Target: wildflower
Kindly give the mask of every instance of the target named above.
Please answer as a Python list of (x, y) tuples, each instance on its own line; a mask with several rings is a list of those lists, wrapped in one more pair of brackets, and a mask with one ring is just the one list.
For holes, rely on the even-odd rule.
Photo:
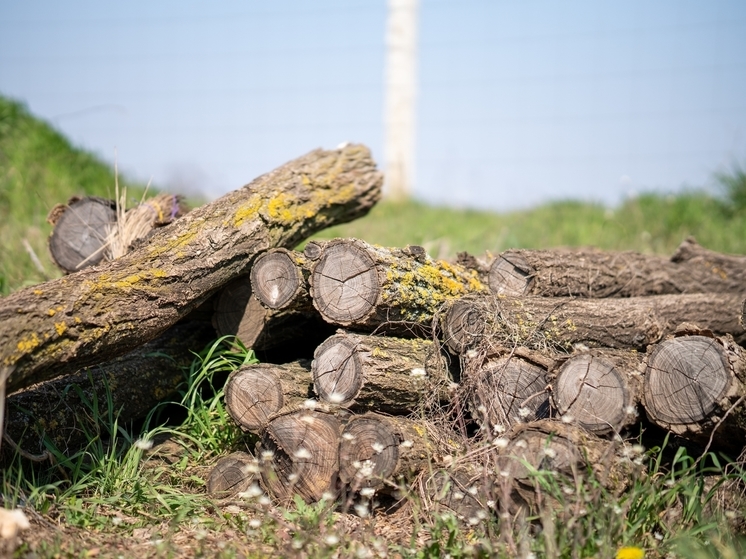
[(663, 534), (662, 534), (659, 532), (654, 532), (654, 538), (658, 541), (662, 541), (664, 538)]
[(150, 450), (153, 446), (153, 441), (149, 439), (145, 439), (139, 438), (132, 445), (136, 448), (145, 451)]
[(297, 473), (293, 472), (294, 473), (289, 474), (287, 478), (289, 483), (295, 483), (298, 481), (299, 477)]
[(476, 350), (472, 349), (471, 349), (466, 352), (466, 354), (467, 358), (471, 359), (475, 359), (478, 355), (478, 353)]
[(336, 546), (339, 542), (339, 537), (335, 534), (331, 534), (326, 536), (325, 541), (327, 545), (332, 546)]
[(252, 498), (257, 497), (263, 494), (263, 492), (257, 483), (253, 483), (246, 491), (240, 494), (243, 498)]
[(518, 413), (521, 419), (527, 419), (532, 413), (530, 409), (526, 407), (523, 407), (518, 410)]
[(618, 551), (614, 559), (644, 559), (644, 552), (641, 548), (637, 547), (621, 547)]
[(401, 442), (400, 446), (404, 448), (409, 448), (413, 447), (414, 444), (412, 440), (405, 440)]
[(493, 424), (493, 432), (496, 434), (501, 434), (505, 432), (506, 428), (502, 425), (497, 424)]
[(333, 493), (327, 491), (322, 494), (321, 499), (323, 501), (329, 501), (334, 500), (335, 497)]
[(254, 529), (256, 529), (260, 527), (262, 523), (261, 520), (254, 518), (256, 519), (252, 519), (249, 523), (249, 526)]
[(342, 438), (347, 441), (351, 441), (355, 440), (356, 437), (352, 434), (348, 432), (346, 432), (342, 434)]
[(376, 442), (371, 445), (371, 447), (378, 455), (384, 451), (385, 447), (382, 443), (378, 442)]
[(487, 408), (482, 404), (480, 404), (477, 409), (477, 411), (481, 414), (486, 414), (487, 410)]
[(268, 461), (272, 460), (274, 456), (274, 452), (270, 450), (263, 450), (261, 453), (261, 459), (264, 461)]
[(556, 456), (556, 452), (553, 448), (549, 447), (545, 447), (543, 450), (544, 455), (549, 458), (555, 458)]
[(317, 404), (316, 400), (309, 399), (305, 401), (303, 405), (305, 409), (313, 410), (316, 408)]
[(574, 422), (575, 421), (574, 417), (568, 414), (561, 416), (561, 421), (566, 424), (570, 424)]
[(369, 512), (368, 509), (367, 504), (361, 503), (354, 505), (354, 507), (356, 514), (362, 518), (363, 518), (367, 517)]
[(343, 402), (345, 399), (345, 395), (341, 393), (337, 392), (333, 392), (329, 394), (327, 398), (330, 403), (338, 404)]
[(372, 497), (375, 493), (375, 489), (371, 487), (366, 487), (360, 490), (360, 495), (364, 497)]
[(305, 460), (309, 459), (313, 456), (312, 455), (310, 451), (303, 447), (299, 447), (294, 453), (294, 457), (301, 460)]
[(259, 499), (258, 501), (259, 505), (263, 506), (267, 506), (271, 504), (271, 501), (267, 495), (262, 495)]
[(496, 502), (493, 500), (488, 500), (486, 503), (487, 507), (491, 509), (495, 507), (496, 506)]

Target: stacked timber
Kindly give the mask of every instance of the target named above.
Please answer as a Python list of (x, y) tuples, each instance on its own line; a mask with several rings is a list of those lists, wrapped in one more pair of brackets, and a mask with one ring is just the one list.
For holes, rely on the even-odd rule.
[[(303, 252), (275, 248), (257, 257), (245, 284), (265, 311), (306, 313), (338, 330), (316, 346), (312, 360), (278, 365), (250, 365), (232, 374), (226, 388), (226, 404), (239, 426), (260, 440), (251, 474), (258, 471), (265, 491), (282, 503), (297, 494), (309, 501), (347, 495), (366, 502), (372, 495), (420, 490), (425, 505), (445, 506), (466, 519), (491, 508), (509, 513), (535, 506), (536, 471), (550, 471), (572, 487), (591, 475), (610, 491), (623, 492), (632, 474), (641, 475), (640, 449), (624, 439), (643, 417), (680, 437), (734, 452), (746, 429), (744, 333), (746, 258), (709, 252), (688, 238), (670, 260), (638, 254), (595, 251), (511, 251), (489, 261), (462, 256), (456, 264), (432, 260), (421, 247), (383, 248), (354, 238), (309, 243)], [(474, 436), (468, 426), (471, 421), (479, 427)]]

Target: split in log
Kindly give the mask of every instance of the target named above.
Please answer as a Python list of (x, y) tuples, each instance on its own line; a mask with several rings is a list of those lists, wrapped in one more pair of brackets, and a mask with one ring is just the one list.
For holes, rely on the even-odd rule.
[(291, 306), (295, 309), (312, 309), (312, 304), (308, 288), (308, 280), (312, 263), (303, 253), (282, 248), (276, 248), (261, 254), (255, 261), (251, 269), (250, 275), (252, 291), (263, 305), (269, 309), (278, 310)]
[(660, 341), (681, 323), (693, 322), (719, 335), (732, 334), (738, 341), (746, 339), (746, 333), (739, 321), (743, 296), (736, 294), (685, 294), (627, 298), (589, 299), (531, 297), (468, 297), (457, 300), (448, 306), (442, 320), (442, 336), (445, 343), (453, 352), (462, 353), (473, 347), (486, 354), (493, 353), (491, 347), (499, 348), (525, 346), (531, 349), (570, 352), (578, 344), (587, 346), (645, 350), (647, 346)]
[(346, 332), (340, 332), (324, 341), (315, 351), (312, 366), (314, 389), (322, 401), (342, 406), (351, 406), (358, 410), (370, 410), (393, 414), (406, 414), (447, 401), (449, 384), (448, 371), (445, 361), (446, 357), (441, 355), (438, 346), (431, 341), (420, 339), (406, 339), (363, 335)]
[(96, 197), (72, 198), (66, 206), (60, 205), (54, 207), (50, 212), (47, 220), (55, 226), (49, 239), (49, 248), (52, 259), (59, 268), (68, 273), (75, 272), (83, 268), (95, 265), (103, 260), (108, 235), (115, 225), (117, 218), (115, 201)]
[[(8, 397), (6, 432), (25, 452), (36, 455), (43, 454), (45, 447), (44, 438), (63, 454), (70, 455), (89, 443), (86, 433), (95, 433), (103, 428), (99, 421), (111, 412), (121, 424), (145, 417), (156, 405), (174, 395), (184, 380), (184, 368), (189, 366), (195, 356), (192, 352), (200, 350), (212, 340), (214, 335), (209, 325), (198, 323), (183, 323), (173, 327), (158, 338), (125, 355), (104, 364), (88, 368), (70, 376), (38, 384)], [(88, 407), (98, 402), (98, 416)], [(103, 438), (110, 437), (112, 433), (100, 433)], [(106, 403), (111, 401), (111, 409), (107, 409)]]
[(220, 458), (211, 471), (207, 483), (207, 492), (212, 498), (223, 499), (233, 497), (247, 490), (251, 483), (258, 468), (255, 458), (244, 452), (239, 451)]
[(246, 271), (251, 260), (260, 252), (276, 246), (292, 247), (318, 230), (363, 216), (380, 197), (382, 177), (364, 146), (347, 145), (340, 149), (329, 151), (317, 150), (256, 179), (250, 184), (188, 214), (154, 233), (147, 244), (110, 263), (18, 291), (0, 300), (0, 339), (6, 340), (0, 347), (0, 365), (13, 368), (6, 383), (9, 392), (92, 365), (122, 354), (158, 336), (221, 286)]
[(300, 353), (300, 345), (304, 348), (314, 348), (324, 339), (333, 332), (333, 327), (324, 322), (312, 307), (298, 310), (291, 306), (278, 310), (273, 310), (266, 307), (253, 294), (249, 277), (244, 274), (231, 282), (222, 289), (216, 300), (213, 324), (219, 336), (234, 335), (247, 347), (260, 351), (266, 351), (291, 343), (291, 352)]
[(455, 451), (456, 447), (445, 434), (437, 431), (434, 426), (422, 421), (401, 417), (389, 417), (377, 414), (369, 413), (349, 419), (342, 432), (339, 454), (339, 480), (354, 492), (358, 492), (364, 488), (371, 488), (377, 491), (390, 493), (395, 492), (421, 472), (441, 459), (444, 453), (450, 454)]
[(228, 412), (243, 431), (258, 433), (267, 426), (270, 418), (279, 412), (286, 405), (299, 404), (310, 398), (312, 388), (310, 363), (306, 360), (282, 365), (262, 364), (247, 365), (231, 373), (225, 387), (225, 402)]
[(490, 290), (496, 295), (519, 296), (526, 295), (552, 297), (630, 297), (652, 295), (717, 292), (743, 294), (746, 290), (746, 256), (726, 255), (704, 249), (691, 238), (683, 242), (671, 259), (629, 251), (617, 252), (588, 249), (542, 250), (508, 250), (493, 260), (488, 273)]
[(326, 244), (320, 257), (313, 268), (311, 279), (311, 292), (314, 305), (329, 323), (361, 330), (389, 329), (400, 335), (411, 335), (416, 331), (429, 332), (434, 314), (444, 302), (472, 293), (487, 291), (486, 287), (479, 281), (477, 273), (455, 264), (431, 260), (422, 247), (412, 246), (402, 249), (377, 247), (356, 239), (337, 239)]
[(496, 470), (500, 472), (498, 493), (501, 509), (514, 512), (521, 508), (535, 509), (536, 487), (540, 484), (536, 472), (554, 472), (559, 485), (569, 486), (574, 491), (581, 479), (592, 475), (599, 483), (614, 493), (618, 493), (624, 490), (632, 478), (632, 472), (642, 472), (642, 463), (630, 460), (631, 452), (620, 451), (616, 443), (601, 439), (589, 433), (577, 425), (572, 425), (557, 421), (543, 420), (535, 422), (517, 425), (510, 434), (510, 439), (503, 447), (497, 459)]
[(638, 418), (637, 405), (641, 396), (642, 381), (639, 371), (642, 355), (633, 350), (592, 349), (571, 356), (561, 365), (552, 384), (552, 399), (559, 415), (572, 419), (585, 429), (597, 435), (618, 433), (625, 427), (635, 422)]
[(263, 433), (258, 450), (258, 456), (270, 455), (269, 462), (261, 467), (263, 484), (268, 493), (277, 501), (284, 504), (290, 503), (296, 494), (309, 503), (317, 502), (327, 495), (338, 496), (339, 446), (341, 431), (341, 422), (334, 414), (308, 409), (302, 409), (279, 414), (272, 419)]
[(746, 354), (730, 337), (714, 338), (703, 335), (686, 335), (669, 339), (651, 348), (645, 362), (643, 401), (647, 416), (652, 422), (685, 438), (701, 443), (707, 443), (712, 435), (717, 446), (740, 453), (744, 446), (743, 439), (746, 428), (746, 384)]
[(472, 415), (481, 425), (487, 434), (501, 434), (516, 424), (528, 422), (549, 417), (550, 409), (547, 374), (546, 369), (525, 358), (509, 354), (487, 358), (476, 363), (471, 360), (467, 361), (466, 372), (460, 389), (469, 405)]

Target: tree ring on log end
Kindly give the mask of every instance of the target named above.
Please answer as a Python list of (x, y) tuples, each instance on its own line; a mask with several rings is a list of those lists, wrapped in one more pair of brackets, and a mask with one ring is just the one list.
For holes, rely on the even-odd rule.
[(220, 459), (212, 469), (207, 481), (207, 491), (209, 495), (221, 499), (230, 497), (247, 490), (253, 477), (249, 469), (253, 458), (248, 454), (244, 452), (235, 452)]
[(243, 430), (247, 431), (256, 432), (267, 425), (270, 417), (278, 412), (284, 404), (284, 397), (280, 380), (275, 373), (271, 370), (271, 366), (256, 365), (241, 369), (231, 375), (225, 389), (225, 404), (230, 415)]
[(283, 502), (291, 501), (293, 494), (298, 494), (307, 502), (318, 502), (326, 492), (336, 493), (339, 461), (340, 422), (334, 416), (310, 410), (304, 410), (274, 417), (269, 424), (264, 433), (261, 444), (263, 449), (272, 453), (271, 467), (262, 469), (263, 481), (268, 490), (274, 497)]
[(349, 337), (342, 335), (335, 335), (324, 341), (315, 351), (312, 366), (312, 373), (315, 390), (320, 399), (334, 404), (345, 405), (350, 403), (357, 395), (363, 384), (363, 369), (357, 343)]
[(374, 308), (380, 291), (380, 284), (376, 267), (374, 261), (366, 251), (353, 243), (331, 243), (325, 247), (322, 255), (313, 269), (312, 279), (313, 291), (313, 302), (316, 308), (327, 321), (344, 325), (363, 318)]
[(727, 392), (730, 386), (731, 377), (729, 373), (730, 365), (723, 349), (716, 340), (702, 336), (687, 336), (664, 341), (655, 347), (648, 359), (644, 383), (645, 408), (653, 420), (657, 419), (673, 425), (692, 424), (707, 418)]
[(53, 259), (59, 267), (68, 272), (74, 272), (86, 267), (97, 264), (103, 260), (105, 247), (109, 230), (117, 220), (114, 202), (96, 197), (86, 197), (72, 203), (59, 217), (49, 240), (49, 246)]
[(368, 416), (358, 416), (350, 421), (344, 428), (340, 445), (340, 480), (356, 491), (364, 487), (378, 488), (383, 486), (384, 480), (394, 473), (398, 465), (400, 440), (390, 423), (381, 418)]
[(532, 285), (533, 279), (530, 266), (524, 257), (519, 254), (506, 254), (498, 256), (490, 267), (488, 279), (491, 292), (497, 295), (520, 296), (526, 294)]
[(454, 302), (447, 310), (443, 323), (443, 329), (444, 341), (449, 348), (456, 353), (461, 353), (474, 344), (481, 336), (484, 330), (485, 326), (484, 318), (482, 313), (471, 301), (461, 299)]
[(252, 288), (258, 299), (266, 306), (272, 309), (281, 309), (289, 303), (301, 287), (303, 282), (302, 274), (293, 260), (288, 254), (280, 250), (275, 250), (263, 254), (257, 258), (252, 267), (250, 274)]
[(513, 356), (505, 356), (488, 360), (473, 376), (471, 389), (473, 410), (488, 429), (506, 430), (515, 424), (547, 418), (549, 414), (549, 397), (546, 388), (547, 383), (545, 370), (523, 359)]
[(528, 484), (534, 470), (552, 471), (561, 474), (572, 476), (580, 462), (581, 455), (576, 445), (565, 437), (555, 433), (548, 433), (532, 429), (526, 429), (508, 443), (498, 460), (498, 468), (500, 472), (504, 472), (503, 477), (510, 481), (522, 481)]
[(630, 405), (630, 392), (624, 377), (611, 362), (600, 357), (589, 354), (581, 354), (571, 358), (563, 364), (558, 374), (553, 391), (553, 399), (559, 413), (573, 417), (582, 427), (597, 434), (602, 434), (617, 430), (624, 424), (627, 414), (626, 408)]

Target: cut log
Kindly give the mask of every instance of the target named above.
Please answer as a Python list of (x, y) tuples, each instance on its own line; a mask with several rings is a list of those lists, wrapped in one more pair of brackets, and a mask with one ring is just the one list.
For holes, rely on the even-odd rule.
[(485, 354), (495, 353), (489, 348), (526, 346), (532, 349), (569, 352), (578, 344), (596, 347), (645, 350), (647, 346), (660, 341), (681, 323), (692, 322), (719, 335), (732, 334), (738, 341), (746, 339), (746, 334), (739, 320), (743, 296), (736, 294), (685, 294), (627, 298), (589, 299), (531, 297), (473, 297), (463, 298), (451, 304), (443, 314), (442, 339), (453, 352), (462, 353), (479, 345)]
[(623, 428), (636, 422), (638, 417), (637, 405), (641, 398), (642, 380), (639, 369), (643, 354), (630, 350), (591, 349), (571, 356), (560, 367), (552, 384), (552, 400), (559, 415), (574, 421), (587, 430), (597, 435), (605, 435), (620, 432)]
[(59, 268), (68, 273), (75, 272), (81, 269), (98, 264), (104, 257), (107, 235), (115, 226), (117, 218), (115, 201), (96, 197), (72, 198), (66, 206), (55, 206), (50, 213), (48, 219), (54, 226), (49, 242), (49, 248), (52, 259)]
[(291, 343), (295, 346), (315, 347), (334, 331), (333, 327), (322, 320), (318, 313), (311, 307), (296, 309), (293, 305), (277, 310), (269, 309), (253, 294), (249, 276), (243, 275), (231, 282), (222, 289), (216, 300), (213, 324), (219, 336), (235, 336), (247, 347), (260, 351), (265, 351)]
[(342, 432), (339, 455), (339, 480), (355, 493), (364, 488), (371, 488), (377, 491), (391, 493), (395, 492), (429, 466), (442, 460), (444, 452), (449, 454), (456, 450), (456, 446), (448, 442), (449, 437), (425, 422), (401, 417), (389, 417), (373, 413), (369, 413), (349, 419)]
[(272, 419), (263, 434), (257, 455), (268, 456), (268, 462), (261, 467), (263, 484), (268, 493), (279, 503), (286, 504), (292, 501), (294, 495), (298, 495), (309, 503), (318, 502), (326, 493), (334, 499), (338, 495), (339, 447), (341, 424), (338, 418), (333, 414), (308, 409), (291, 411), (278, 415)]
[(444, 302), (472, 293), (486, 291), (486, 287), (479, 281), (477, 273), (455, 264), (432, 260), (421, 247), (412, 246), (402, 249), (376, 247), (357, 239), (340, 239), (328, 242), (313, 269), (311, 277), (311, 292), (314, 305), (327, 322), (359, 330), (390, 329), (401, 335), (412, 335), (415, 331), (429, 332), (434, 314)]
[(617, 252), (587, 249), (533, 250), (509, 250), (494, 259), (489, 269), (489, 284), (491, 292), (498, 295), (517, 296), (526, 295), (556, 297), (630, 297), (650, 295), (717, 292), (746, 294), (746, 256), (726, 255), (707, 250), (698, 245), (694, 239), (690, 238), (683, 242), (671, 259), (629, 251)]
[(494, 472), (489, 472), (475, 464), (470, 463), (448, 468), (438, 468), (423, 472), (424, 476), (419, 493), (419, 497), (425, 510), (434, 514), (442, 513), (444, 508), (457, 516), (458, 519), (472, 526), (485, 518), (491, 508), (495, 507), (494, 484)]
[(513, 512), (521, 508), (535, 509), (537, 488), (542, 486), (537, 472), (554, 472), (558, 484), (572, 490), (571, 495), (575, 493), (576, 487), (591, 476), (599, 483), (614, 493), (619, 493), (626, 488), (632, 477), (632, 471), (641, 472), (643, 468), (641, 461), (637, 463), (630, 459), (633, 449), (625, 451), (616, 443), (598, 438), (578, 426), (550, 420), (543, 420), (535, 422), (517, 425), (510, 434), (510, 439), (500, 452), (497, 463), (500, 503), (500, 509)]
[(278, 246), (292, 247), (318, 230), (364, 215), (379, 198), (382, 179), (365, 146), (348, 145), (338, 150), (313, 152), (256, 179), (250, 184), (190, 213), (154, 233), (147, 244), (110, 263), (16, 292), (0, 300), (0, 339), (5, 340), (0, 349), (0, 364), (14, 368), (6, 384), (10, 392), (40, 381), (64, 374), (126, 352), (156, 337), (220, 287), (242, 273), (259, 252)]
[[(111, 411), (121, 424), (145, 417), (157, 404), (173, 396), (184, 381), (184, 369), (193, 361), (194, 355), (215, 338), (209, 325), (198, 323), (183, 323), (173, 327), (158, 338), (125, 355), (101, 365), (82, 370), (73, 375), (39, 384), (11, 395), (7, 401), (7, 433), (25, 451), (31, 454), (42, 454), (45, 448), (44, 439), (68, 456), (89, 443), (88, 433), (97, 433), (102, 427), (90, 407), (96, 401), (100, 415), (106, 418)], [(109, 437), (111, 433), (101, 433), (101, 437)]]
[(498, 435), (506, 431), (516, 424), (528, 422), (549, 417), (550, 409), (547, 372), (545, 368), (523, 357), (509, 353), (504, 355), (468, 361), (465, 377), (460, 389), (464, 399), (469, 405), (471, 413), (488, 435), (493, 433)]
[(342, 406), (352, 406), (357, 410), (370, 410), (393, 414), (408, 414), (447, 401), (450, 381), (447, 368), (437, 346), (430, 341), (421, 339), (405, 339), (340, 332), (324, 341), (315, 351), (312, 370), (314, 388), (319, 398), (323, 401)]
[(261, 364), (246, 365), (230, 374), (225, 389), (225, 402), (228, 412), (243, 431), (258, 433), (268, 425), (269, 419), (280, 411), (286, 405), (300, 404), (311, 397), (312, 387), (310, 361), (300, 361), (283, 365)]
[(236, 496), (248, 489), (258, 469), (256, 459), (247, 453), (238, 451), (219, 459), (211, 471), (207, 483), (207, 493), (212, 497), (218, 499), (224, 499)]
[(645, 361), (643, 402), (647, 416), (652, 422), (681, 436), (700, 443), (707, 443), (712, 434), (716, 446), (739, 452), (744, 448), (743, 436), (746, 431), (746, 406), (743, 400), (746, 395), (746, 356), (744, 350), (727, 337), (715, 338), (702, 335), (689, 335), (669, 339), (650, 349)]
[(265, 252), (256, 259), (252, 267), (250, 275), (252, 291), (263, 305), (269, 309), (278, 310), (291, 306), (297, 310), (312, 309), (311, 297), (308, 291), (308, 281), (312, 262), (303, 253), (282, 248), (276, 248)]

